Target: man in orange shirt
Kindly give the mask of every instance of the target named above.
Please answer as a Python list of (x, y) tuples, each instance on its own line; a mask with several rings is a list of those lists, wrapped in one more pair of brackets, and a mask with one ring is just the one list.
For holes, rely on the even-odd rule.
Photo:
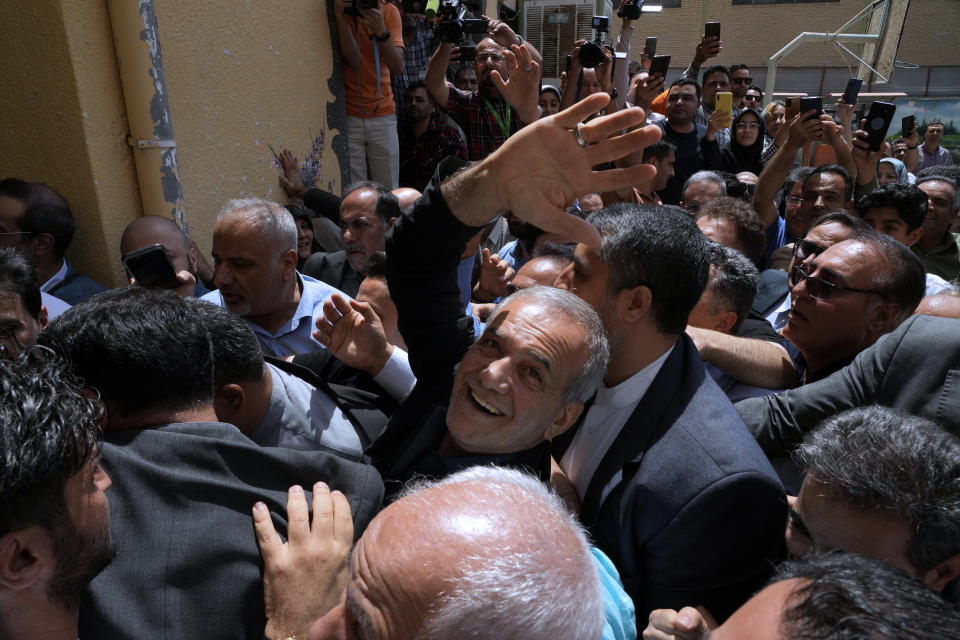
[(391, 74), (400, 74), (403, 68), (403, 50), (402, 25), (399, 11), (394, 5), (380, 0), (377, 8), (363, 9), (357, 6), (356, 0), (335, 0), (334, 6), (340, 53), (344, 61), (344, 76), (350, 161), (351, 181), (368, 179), (380, 183), (390, 189), (397, 188), (399, 172), (399, 148), (395, 107), (391, 87)]

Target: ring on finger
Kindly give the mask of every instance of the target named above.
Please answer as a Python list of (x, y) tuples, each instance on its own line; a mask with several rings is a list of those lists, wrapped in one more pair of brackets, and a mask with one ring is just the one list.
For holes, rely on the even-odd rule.
[(581, 121), (575, 128), (571, 130), (576, 140), (577, 144), (581, 147), (585, 148), (590, 145), (585, 140), (582, 135), (582, 129), (584, 125)]

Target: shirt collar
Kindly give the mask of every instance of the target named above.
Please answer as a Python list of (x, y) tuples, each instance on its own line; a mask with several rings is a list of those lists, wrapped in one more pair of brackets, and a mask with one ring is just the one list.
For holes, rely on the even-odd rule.
[(594, 403), (597, 406), (604, 406), (612, 408), (625, 408), (636, 404), (639, 398), (643, 396), (669, 356), (675, 348), (675, 344), (661, 356), (626, 380), (612, 387), (601, 386), (598, 390)]
[(69, 269), (68, 262), (65, 258), (62, 261), (62, 265), (58, 271), (40, 287), (42, 291), (48, 292), (60, 283), (65, 280)]

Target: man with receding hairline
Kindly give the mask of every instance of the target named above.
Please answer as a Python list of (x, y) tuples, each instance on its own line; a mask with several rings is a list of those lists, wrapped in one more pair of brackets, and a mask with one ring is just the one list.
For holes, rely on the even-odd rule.
[(209, 292), (200, 280), (197, 269), (197, 251), (181, 228), (171, 219), (158, 216), (143, 216), (128, 225), (121, 236), (120, 249), (122, 255), (157, 244), (162, 245), (173, 266), (181, 285), (175, 289), (180, 294), (186, 296), (201, 297)]
[(340, 291), (325, 283), (297, 272), (297, 230), (292, 216), (276, 203), (258, 199), (230, 200), (218, 215), (213, 238), (214, 282), (219, 288), (201, 298), (244, 316), (257, 338), (265, 354), (281, 357), (314, 350), (323, 346), (311, 337), (315, 322), (323, 315), (322, 304)]

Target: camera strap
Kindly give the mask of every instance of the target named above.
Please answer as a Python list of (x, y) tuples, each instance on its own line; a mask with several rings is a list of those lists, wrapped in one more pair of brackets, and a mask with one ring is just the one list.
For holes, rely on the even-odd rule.
[(358, 27), (356, 17), (353, 18), (354, 26), (356, 30), (354, 34), (355, 51), (355, 55), (358, 65), (356, 70), (357, 76), (357, 90), (360, 103), (361, 111), (365, 116), (374, 117), (379, 110), (381, 99), (381, 63), (379, 53), (379, 43), (375, 34), (371, 33), (370, 37), (373, 47), (373, 51), (375, 64), (377, 93), (377, 101), (373, 114), (368, 113), (363, 105), (362, 86), (359, 61), (360, 57), (359, 47), (357, 37)]
[(501, 118), (494, 107), (489, 100), (482, 96), (482, 99), (486, 106), (493, 116), (505, 140), (509, 137), (512, 115), (512, 108), (508, 103), (506, 109), (506, 124)]

